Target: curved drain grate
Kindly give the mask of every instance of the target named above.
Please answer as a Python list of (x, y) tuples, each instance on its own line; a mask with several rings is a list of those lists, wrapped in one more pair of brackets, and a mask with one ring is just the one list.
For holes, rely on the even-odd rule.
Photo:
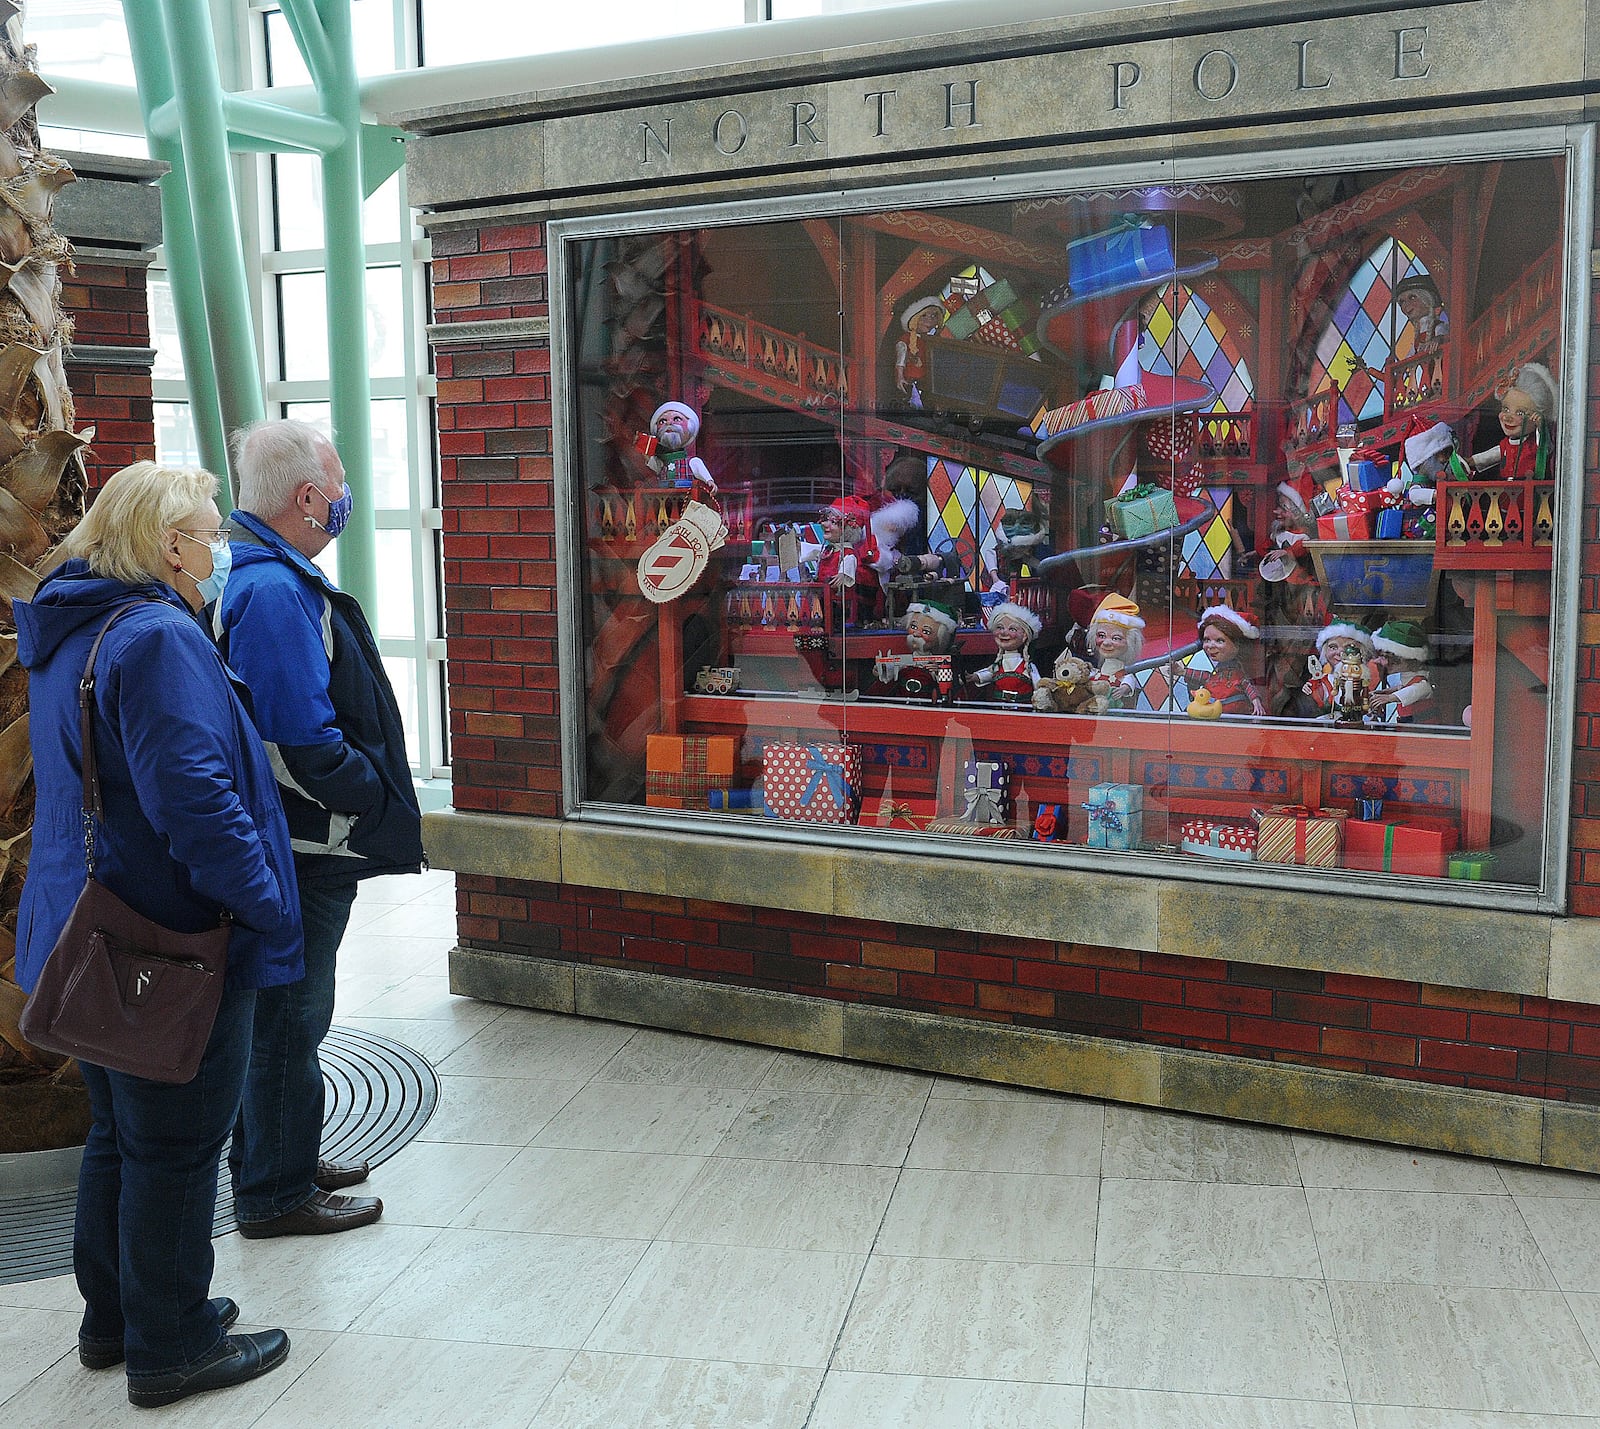
[[(322, 1150), (328, 1159), (366, 1159), (376, 1167), (418, 1136), (437, 1105), (438, 1082), (431, 1066), (420, 1054), (394, 1041), (364, 1031), (334, 1026), (321, 1046), (321, 1059), (328, 1096)], [(9, 1197), (0, 1196), (0, 1285), (35, 1280), (70, 1272), (76, 1172), (62, 1188)], [(231, 1186), (221, 1177), (213, 1235), (221, 1235), (234, 1229)]]

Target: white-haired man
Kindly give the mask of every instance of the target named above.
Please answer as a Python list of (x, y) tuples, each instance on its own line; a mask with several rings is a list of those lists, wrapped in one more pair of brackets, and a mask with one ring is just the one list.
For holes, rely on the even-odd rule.
[(270, 754), (290, 827), (305, 928), (306, 978), (258, 998), (250, 1069), (230, 1159), (236, 1217), (245, 1238), (338, 1232), (371, 1223), (380, 1217), (383, 1203), (374, 1197), (334, 1194), (367, 1178), (367, 1163), (330, 1163), (319, 1158), (325, 1090), (317, 1051), (332, 1021), (336, 958), (361, 878), (420, 870), (420, 819), (398, 706), (367, 621), (354, 598), (339, 590), (313, 563), (349, 520), (353, 500), (337, 452), (326, 436), (302, 422), (279, 420), (257, 423), (233, 435), (239, 506), (231, 521), (232, 575), (212, 619), (223, 656), (249, 690), (255, 720)]

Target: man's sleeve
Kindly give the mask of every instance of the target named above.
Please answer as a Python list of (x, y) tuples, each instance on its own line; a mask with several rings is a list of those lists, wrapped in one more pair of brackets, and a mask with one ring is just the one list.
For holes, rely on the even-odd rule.
[(342, 813), (361, 815), (376, 806), (382, 797), (381, 781), (369, 760), (345, 741), (329, 693), (331, 673), (325, 642), (326, 602), (299, 582), (253, 582), (237, 592), (225, 593), (223, 615), (228, 663), (250, 691), (254, 719), (263, 739), (276, 746), (286, 771), (302, 791), (324, 807)]

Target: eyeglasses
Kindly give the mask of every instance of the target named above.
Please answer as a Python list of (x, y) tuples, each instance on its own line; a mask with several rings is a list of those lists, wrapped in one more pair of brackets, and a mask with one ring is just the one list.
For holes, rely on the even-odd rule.
[(1509, 402), (1501, 402), (1499, 409), (1501, 415), (1521, 417), (1539, 416), (1537, 408), (1531, 405), (1515, 405)]
[(229, 546), (230, 532), (223, 527), (195, 533), (175, 527), (178, 534), (197, 543), (206, 545), (214, 555)]

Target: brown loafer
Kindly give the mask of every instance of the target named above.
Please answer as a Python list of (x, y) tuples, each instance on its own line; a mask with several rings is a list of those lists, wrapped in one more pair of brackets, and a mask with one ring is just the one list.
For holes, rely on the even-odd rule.
[(243, 1238), (254, 1239), (297, 1235), (332, 1234), (372, 1224), (382, 1216), (382, 1201), (375, 1197), (352, 1197), (316, 1190), (309, 1200), (291, 1212), (262, 1221), (238, 1223), (238, 1231)]
[(337, 1191), (365, 1182), (370, 1174), (370, 1164), (365, 1160), (345, 1162), (319, 1160), (313, 1183), (323, 1191)]

